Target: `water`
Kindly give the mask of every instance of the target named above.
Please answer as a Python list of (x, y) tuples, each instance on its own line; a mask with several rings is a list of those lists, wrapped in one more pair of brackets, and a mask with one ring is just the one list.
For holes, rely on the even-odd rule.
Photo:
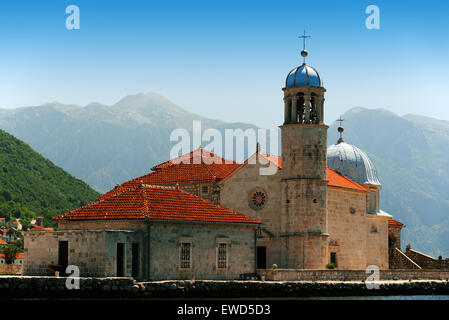
[(408, 296), (402, 295), (396, 296), (358, 296), (336, 297), (313, 297), (295, 298), (295, 300), (449, 300), (449, 295), (412, 295)]

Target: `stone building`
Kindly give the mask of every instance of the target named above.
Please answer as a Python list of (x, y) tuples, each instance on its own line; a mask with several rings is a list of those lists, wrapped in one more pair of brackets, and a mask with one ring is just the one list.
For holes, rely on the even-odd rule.
[(241, 274), (256, 272), (255, 259), (256, 231), (260, 221), (214, 204), (176, 187), (149, 185), (140, 183), (108, 197), (104, 197), (92, 203), (57, 217), (59, 230), (51, 232), (27, 232), (25, 238), (25, 275), (47, 275), (49, 263), (60, 266), (77, 265), (82, 276), (130, 276), (140, 279), (162, 280), (167, 279), (235, 279)]
[[(145, 279), (234, 279), (245, 273), (253, 273), (260, 269), (270, 268), (275, 264), (282, 269), (325, 269), (330, 262), (340, 269), (363, 269), (373, 264), (382, 269), (389, 269), (389, 247), (400, 247), (400, 224), (380, 208), (379, 191), (381, 187), (374, 166), (365, 152), (344, 142), (342, 138), (334, 145), (327, 147), (327, 127), (324, 123), (324, 96), (326, 91), (319, 73), (305, 63), (288, 73), (284, 89), (284, 123), (280, 126), (282, 137), (281, 157), (262, 153), (259, 149), (242, 164), (218, 156), (201, 148), (153, 167), (152, 172), (119, 185), (90, 204), (57, 217), (59, 230), (52, 232), (28, 232), (25, 237), (25, 274), (45, 274), (48, 264), (74, 264), (80, 267), (81, 274), (103, 276), (127, 275)], [(275, 167), (273, 174), (261, 174), (261, 170), (271, 166)]]

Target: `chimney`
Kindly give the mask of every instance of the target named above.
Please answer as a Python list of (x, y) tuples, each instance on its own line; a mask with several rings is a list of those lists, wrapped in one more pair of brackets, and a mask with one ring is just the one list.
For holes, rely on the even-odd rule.
[(42, 227), (43, 227), (43, 219), (45, 219), (41, 216), (38, 216), (36, 219), (36, 225)]

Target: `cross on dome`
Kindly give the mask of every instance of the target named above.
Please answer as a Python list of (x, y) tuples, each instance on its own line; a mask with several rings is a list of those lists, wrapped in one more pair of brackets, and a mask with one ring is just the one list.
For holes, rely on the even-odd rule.
[(305, 29), (303, 35), (302, 35), (297, 38), (302, 38), (303, 40), (303, 50), (301, 51), (301, 55), (304, 59), (304, 65), (305, 63), (305, 58), (307, 57), (308, 53), (306, 49), (306, 40), (307, 38), (311, 38), (311, 36), (307, 35), (306, 36), (306, 32)]

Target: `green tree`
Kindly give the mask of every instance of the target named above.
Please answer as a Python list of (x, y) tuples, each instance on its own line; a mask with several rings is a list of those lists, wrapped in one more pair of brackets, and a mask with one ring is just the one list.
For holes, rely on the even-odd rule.
[(10, 242), (9, 246), (10, 245), (15, 246), (18, 248), (18, 252), (23, 252), (24, 250), (24, 242), (23, 238)]
[(11, 264), (15, 262), (16, 256), (19, 251), (19, 247), (18, 247), (14, 245), (4, 245), (0, 250), (0, 252), (4, 254), (5, 256), (5, 260), (6, 264)]

